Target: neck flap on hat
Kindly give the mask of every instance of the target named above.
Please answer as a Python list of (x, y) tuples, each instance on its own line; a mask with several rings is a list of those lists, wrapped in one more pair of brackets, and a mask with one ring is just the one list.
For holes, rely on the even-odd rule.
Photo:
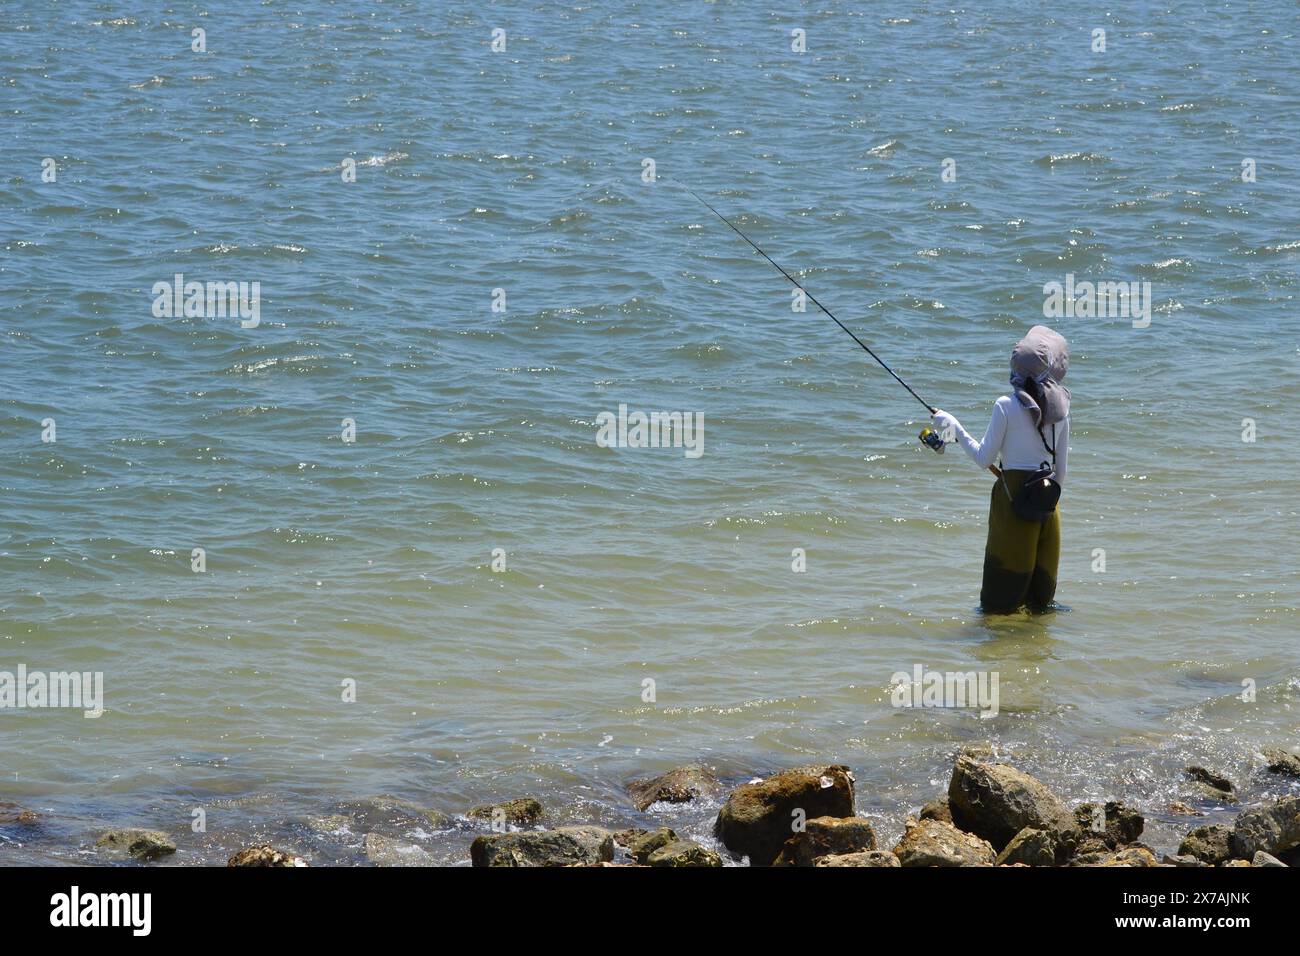
[[(1057, 424), (1069, 415), (1070, 391), (1060, 383), (1067, 373), (1069, 361), (1068, 346), (1063, 336), (1046, 326), (1036, 325), (1017, 343), (1012, 352), (1010, 382), (1014, 388), (1017, 399), (1035, 416), (1037, 426)], [(1024, 386), (1031, 380), (1036, 384), (1040, 399), (1037, 403)]]

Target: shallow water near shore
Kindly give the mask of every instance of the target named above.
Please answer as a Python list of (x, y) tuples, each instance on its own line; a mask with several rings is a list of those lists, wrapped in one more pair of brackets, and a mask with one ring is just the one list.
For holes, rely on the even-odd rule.
[[(735, 3), (662, 9), (623, 1), (586, 8), (247, 6), (167, 13), (87, 2), (7, 11), (0, 23), (0, 108), (11, 145), (1, 186), (0, 669), (103, 671), (106, 711), (0, 709), (0, 797), (42, 813), (40, 828), (0, 827), (0, 864), (95, 862), (94, 835), (109, 824), (159, 827), (179, 842), (172, 864), (216, 863), (261, 837), (324, 862), (361, 863), (360, 834), (312, 827), (338, 803), (386, 793), (447, 812), (530, 794), (544, 802), (550, 823), (666, 824), (705, 839), (717, 804), (633, 811), (624, 784), (696, 760), (731, 784), (795, 764), (844, 762), (887, 846), (908, 814), (945, 789), (957, 749), (986, 743), (1073, 802), (1123, 798), (1148, 814), (1148, 843), (1169, 850), (1190, 827), (1231, 812), (1193, 799), (1181, 768), (1195, 762), (1230, 776), (1246, 805), (1300, 789), (1260, 771), (1260, 747), (1300, 745), (1296, 262), (1300, 259), (1296, 8), (1276, 2), (1203, 19), (1124, 3), (1094, 23), (1002, 1), (949, 12), (810, 7), (778, 15)], [(987, 619), (976, 611), (990, 481), (953, 448), (939, 458), (915, 441), (926, 413), (821, 314), (792, 314), (789, 285), (676, 184), (708, 195), (928, 398), (981, 434), (1017, 337), (1042, 318), (1043, 283), (1078, 279), (1152, 282), (1151, 326), (1119, 318), (1050, 321), (1071, 340), (1072, 442), (1056, 613)], [(597, 416), (619, 407), (704, 413), (704, 454), (597, 446)], [(154, 317), (152, 287), (178, 274), (202, 281), (260, 281), (260, 320)], [(998, 673), (999, 711), (893, 707), (893, 674), (929, 671)], [(443, 862), (465, 864), (477, 823), (404, 833)], [(1108, 54), (1088, 53), (1093, 27), (1108, 29)], [(808, 29), (809, 53), (790, 52), (791, 28)], [(208, 54), (190, 52), (192, 27), (207, 28)], [(58, 160), (57, 183), (41, 183), (41, 158)], [(1242, 157), (1258, 161), (1258, 182), (1241, 182)], [(506, 53), (488, 50), (494, 27), (508, 30)], [(643, 158), (655, 158), (660, 182), (641, 182)], [(1170, 801), (1185, 801), (1208, 817), (1171, 814)], [(940, 181), (943, 158), (957, 159), (957, 182)]]

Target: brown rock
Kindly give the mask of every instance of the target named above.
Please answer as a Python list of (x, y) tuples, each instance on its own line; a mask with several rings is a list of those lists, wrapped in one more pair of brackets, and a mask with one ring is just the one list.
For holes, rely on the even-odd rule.
[(613, 837), (615, 844), (624, 847), (630, 847), (634, 841), (650, 832), (644, 828), (630, 828), (623, 830), (615, 831)]
[(709, 769), (701, 765), (689, 765), (679, 767), (652, 779), (631, 782), (626, 786), (637, 810), (643, 811), (656, 802), (678, 803), (692, 801), (702, 796), (715, 795), (721, 791), (717, 779)]
[(1190, 856), (1209, 865), (1215, 865), (1228, 859), (1232, 856), (1231, 842), (1232, 828), (1224, 824), (1210, 824), (1193, 829), (1189, 832), (1180, 845), (1178, 852), (1179, 856)]
[(1139, 811), (1118, 801), (1108, 801), (1104, 808), (1105, 830), (1107, 837), (1117, 845), (1126, 845), (1135, 843), (1144, 831), (1145, 819)]
[(1286, 797), (1270, 805), (1244, 811), (1237, 816), (1232, 830), (1230, 846), (1233, 856), (1248, 860), (1257, 852), (1261, 850), (1269, 854), (1278, 855), (1300, 845), (1300, 797)]
[(853, 777), (850, 770), (842, 764), (789, 770), (739, 787), (729, 795), (717, 818), (716, 833), (725, 846), (734, 852), (748, 856), (752, 865), (769, 866), (792, 834), (795, 819), (812, 819), (825, 816), (852, 817), (854, 813)]
[(1029, 866), (1054, 866), (1057, 858), (1058, 840), (1050, 831), (1027, 827), (1016, 834), (999, 855), (996, 861), (998, 865), (1007, 865), (1018, 863)]
[(633, 863), (623, 863), (603, 861), (592, 863), (579, 863), (565, 864), (566, 868), (646, 868), (643, 864)]
[(497, 804), (483, 805), (472, 808), (466, 815), (471, 819), (493, 822), (499, 821), (503, 823), (518, 826), (525, 826), (537, 823), (543, 815), (543, 805), (535, 798), (525, 797)]
[(1104, 860), (1097, 865), (1108, 867), (1152, 867), (1157, 865), (1157, 861), (1154, 855), (1148, 848), (1140, 846), (1130, 846), (1108, 855)]
[(954, 824), (964, 830), (986, 839), (996, 848), (1003, 849), (1016, 834), (1027, 827), (1050, 831), (1057, 841), (1059, 863), (1075, 849), (1081, 834), (1074, 817), (1061, 801), (1043, 784), (1032, 776), (1007, 765), (980, 763), (964, 756), (958, 758), (949, 787), (948, 800)]
[(876, 849), (876, 836), (870, 823), (866, 819), (855, 817), (819, 817), (807, 821), (803, 832), (796, 833), (786, 841), (782, 850), (774, 862), (773, 866), (813, 866), (817, 858), (830, 855), (843, 855)]
[(474, 840), (470, 848), (472, 864), (477, 867), (540, 867), (605, 862), (613, 862), (613, 834), (606, 830), (589, 826), (575, 826), (543, 831), (525, 831), (503, 834), (481, 835)]
[(1185, 774), (1196, 783), (1195, 794), (1203, 798), (1226, 803), (1238, 803), (1233, 784), (1225, 777), (1198, 766), (1192, 765), (1185, 768)]
[(888, 851), (872, 850), (846, 854), (828, 855), (817, 858), (814, 862), (814, 866), (819, 867), (901, 867), (898, 857)]
[(28, 810), (14, 803), (0, 801), (0, 825), (17, 825), (24, 826), (36, 824), (40, 819), (39, 814), (34, 811)]
[(124, 828), (108, 831), (101, 835), (97, 841), (96, 846), (115, 853), (122, 853), (141, 860), (150, 860), (176, 852), (176, 844), (162, 831), (134, 828)]
[(945, 795), (937, 798), (924, 805), (919, 812), (919, 819), (933, 819), (952, 824), (953, 822), (947, 796)]
[(657, 849), (649, 855), (645, 862), (652, 867), (722, 867), (723, 863), (720, 856), (715, 852), (693, 841), (687, 840), (675, 840)]
[[(1092, 803), (1082, 805), (1074, 811), (1075, 819), (1085, 839), (1094, 838), (1102, 840), (1106, 848), (1111, 850), (1136, 842), (1142, 834), (1145, 821), (1140, 812), (1118, 801), (1109, 801), (1102, 807)], [(1081, 845), (1079, 852), (1084, 852)]]
[(301, 858), (276, 849), (269, 845), (263, 844), (251, 846), (240, 851), (228, 859), (227, 867), (306, 867), (307, 863)]
[(1263, 752), (1269, 772), (1293, 776), (1300, 776), (1300, 755), (1284, 750), (1276, 748), (1267, 748)]
[(941, 821), (930, 819), (921, 821), (908, 820), (905, 834), (893, 851), (903, 867), (994, 865), (996, 858), (993, 848), (987, 841)]
[(1190, 765), (1185, 768), (1186, 775), (1192, 779), (1203, 783), (1214, 789), (1229, 792), (1233, 792), (1235, 788), (1228, 778), (1210, 771), (1203, 767), (1194, 765)]
[(670, 828), (663, 827), (653, 831), (645, 832), (631, 841), (628, 845), (629, 850), (634, 859), (639, 863), (645, 864), (650, 856), (656, 851), (678, 840), (676, 833)]

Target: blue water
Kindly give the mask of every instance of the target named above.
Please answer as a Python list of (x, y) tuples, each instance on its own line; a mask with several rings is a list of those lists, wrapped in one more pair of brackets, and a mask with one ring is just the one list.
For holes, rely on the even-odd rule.
[[(1154, 844), (1177, 844), (1183, 763), (1206, 762), (1234, 777), (1248, 803), (1286, 786), (1259, 773), (1259, 747), (1297, 744), (1297, 373), (1296, 266), (1300, 253), (1296, 6), (1274, 2), (1195, 9), (1125, 2), (1098, 13), (998, 0), (962, 8), (901, 4), (348, 5), (9, 3), (0, 12), (0, 106), (6, 145), (0, 189), (0, 492), (0, 668), (103, 671), (106, 714), (90, 721), (74, 710), (0, 710), (1, 797), (43, 812), (40, 832), (0, 830), (0, 862), (85, 860), (97, 826), (127, 821), (165, 828), (182, 844), (175, 862), (216, 862), (260, 833), (324, 862), (355, 860), (359, 835), (323, 839), (298, 823), (338, 801), (387, 792), (456, 814), (478, 802), (536, 793), (558, 820), (644, 825), (622, 793), (625, 780), (701, 758), (729, 782), (806, 760), (840, 760), (856, 769), (860, 807), (892, 841), (905, 814), (944, 788), (955, 749), (985, 740), (1074, 800), (1122, 797), (1147, 810)], [(914, 440), (927, 413), (815, 308), (793, 313), (788, 283), (682, 189), (708, 196), (931, 401), (981, 433), (1017, 337), (1045, 320), (1071, 340), (1072, 440), (1057, 614), (984, 619), (976, 609), (990, 480), (953, 449), (939, 459)], [(1000, 673), (1000, 715), (892, 708), (890, 675), (915, 666)], [(704, 414), (704, 453), (597, 446), (597, 416), (619, 407)], [(1044, 283), (1080, 280), (1152, 283), (1149, 328), (1118, 317), (1043, 319)], [(154, 283), (187, 280), (260, 283), (259, 320), (153, 315)], [(441, 860), (465, 863), (469, 824), (412, 838)], [(704, 838), (715, 805), (652, 813)], [(210, 809), (207, 833), (190, 832), (193, 809)]]

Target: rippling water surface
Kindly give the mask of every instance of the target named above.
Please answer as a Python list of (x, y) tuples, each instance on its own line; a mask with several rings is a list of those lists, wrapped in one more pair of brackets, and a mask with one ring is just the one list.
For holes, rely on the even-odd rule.
[[(0, 711), (1, 796), (42, 812), (41, 829), (0, 828), (0, 863), (79, 860), (106, 822), (157, 825), (178, 836), (177, 863), (214, 862), (262, 834), (325, 862), (358, 860), (359, 834), (304, 823), (340, 801), (387, 793), (455, 813), (489, 800), (536, 793), (559, 821), (640, 824), (659, 818), (703, 838), (715, 806), (634, 813), (622, 789), (628, 778), (703, 759), (729, 783), (810, 759), (845, 762), (856, 770), (860, 806), (892, 841), (905, 814), (944, 788), (955, 750), (986, 741), (1075, 800), (1123, 797), (1148, 811), (1151, 841), (1167, 848), (1190, 824), (1167, 811), (1188, 761), (1226, 771), (1249, 802), (1286, 789), (1259, 772), (1260, 746), (1295, 746), (1300, 715), (1296, 265), (1300, 252), (1296, 6), (1120, 4), (1084, 18), (1046, 3), (973, 4), (373, 4), (8, 4), (0, 17), (0, 107), (6, 144), (0, 190), (0, 575), (0, 668), (103, 671), (106, 713), (93, 721), (72, 710)], [(956, 452), (938, 459), (914, 440), (925, 412), (820, 313), (794, 314), (786, 282), (679, 187), (706, 193), (928, 397), (981, 432), (1016, 338), (1042, 317), (1043, 283), (1076, 279), (1151, 282), (1152, 322), (1070, 317), (1053, 323), (1072, 341), (1073, 441), (1056, 614), (983, 619), (976, 611), (989, 481)], [(999, 673), (1000, 713), (891, 707), (890, 676), (914, 667)], [(597, 447), (596, 416), (619, 407), (703, 412), (705, 453)], [(174, 276), (261, 283), (259, 327), (220, 317), (154, 317), (152, 286)], [(444, 861), (465, 862), (471, 826), (407, 833)], [(1089, 52), (1093, 29), (1107, 30), (1106, 53)], [(792, 29), (807, 30), (807, 53), (791, 52)], [(806, 549), (807, 572), (791, 572), (792, 549)]]

